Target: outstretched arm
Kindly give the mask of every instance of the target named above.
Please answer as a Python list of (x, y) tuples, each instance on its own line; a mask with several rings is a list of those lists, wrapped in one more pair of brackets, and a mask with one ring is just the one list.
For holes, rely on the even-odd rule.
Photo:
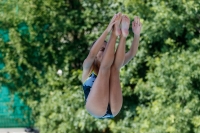
[(94, 44), (91, 49), (89, 54), (85, 60), (84, 61), (83, 65), (83, 69), (90, 69), (92, 64), (93, 64), (95, 58), (97, 54), (101, 48), (104, 41), (107, 35), (111, 30), (113, 26), (115, 23), (116, 15), (114, 15), (105, 31), (102, 33), (102, 34)]
[(125, 55), (125, 59), (123, 65), (123, 66), (125, 65), (135, 56), (138, 49), (139, 43), (140, 35), (142, 24), (140, 23), (140, 19), (139, 17), (135, 17), (133, 22), (132, 23), (132, 30), (134, 34), (134, 38), (130, 49)]

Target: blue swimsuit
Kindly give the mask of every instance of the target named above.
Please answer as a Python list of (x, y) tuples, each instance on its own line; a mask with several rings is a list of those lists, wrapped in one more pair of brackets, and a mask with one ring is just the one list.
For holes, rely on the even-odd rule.
[[(92, 87), (95, 80), (97, 76), (93, 71), (92, 73), (83, 84), (83, 89), (85, 96), (85, 103), (87, 100), (87, 98), (90, 92), (90, 90)], [(100, 118), (113, 118), (112, 112), (111, 111), (109, 103), (108, 105), (106, 114), (102, 117)]]

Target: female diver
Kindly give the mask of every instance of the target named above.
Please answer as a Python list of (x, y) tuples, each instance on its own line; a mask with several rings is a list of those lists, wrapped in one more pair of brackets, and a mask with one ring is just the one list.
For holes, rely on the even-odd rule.
[[(125, 15), (119, 13), (114, 15), (106, 29), (98, 39), (93, 45), (87, 57), (83, 63), (83, 69), (82, 80), (86, 103), (86, 110), (93, 116), (97, 118), (112, 118), (116, 116), (119, 112), (122, 106), (123, 99), (120, 84), (120, 73), (119, 75), (120, 68), (126, 64), (135, 56), (138, 49), (140, 34), (142, 25), (141, 25), (139, 17), (135, 17), (132, 23), (132, 30), (134, 34), (134, 38), (130, 50), (125, 54), (125, 47), (126, 37), (128, 36), (129, 32), (130, 19)], [(115, 46), (116, 40), (119, 35), (120, 38), (119, 44), (115, 52)], [(106, 35), (112, 30), (108, 43), (105, 41)]]

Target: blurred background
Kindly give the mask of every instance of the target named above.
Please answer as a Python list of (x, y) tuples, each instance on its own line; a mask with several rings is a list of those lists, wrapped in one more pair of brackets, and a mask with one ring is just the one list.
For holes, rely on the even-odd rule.
[[(174, 1), (168, 0), (112, 0), (108, 1), (104, 0), (0, 0), (0, 128), (15, 127), (22, 127), (39, 129), (41, 133), (166, 133), (200, 133), (200, 20), (200, 2), (197, 0), (178, 0)], [(84, 107), (84, 96), (81, 82), (82, 64), (88, 53), (91, 45), (101, 34), (105, 29), (113, 15), (119, 12), (128, 15), (133, 22), (134, 16), (139, 16), (143, 25), (140, 41), (139, 49), (136, 56), (132, 59), (130, 63), (121, 69), (121, 84), (124, 98), (122, 110), (114, 119), (106, 119), (100, 120), (94, 118), (88, 114)], [(130, 27), (130, 33), (127, 39), (126, 46), (128, 52), (134, 36)]]

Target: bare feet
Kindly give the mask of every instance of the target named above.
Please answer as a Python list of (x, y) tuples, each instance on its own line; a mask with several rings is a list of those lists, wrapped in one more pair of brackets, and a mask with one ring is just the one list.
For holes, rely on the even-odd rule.
[(116, 16), (116, 22), (114, 26), (114, 31), (116, 35), (117, 36), (121, 35), (120, 22), (121, 24), (122, 14), (120, 13), (119, 12)]
[(129, 33), (129, 30), (130, 20), (127, 15), (123, 15), (122, 17), (121, 28), (123, 37), (127, 37)]

